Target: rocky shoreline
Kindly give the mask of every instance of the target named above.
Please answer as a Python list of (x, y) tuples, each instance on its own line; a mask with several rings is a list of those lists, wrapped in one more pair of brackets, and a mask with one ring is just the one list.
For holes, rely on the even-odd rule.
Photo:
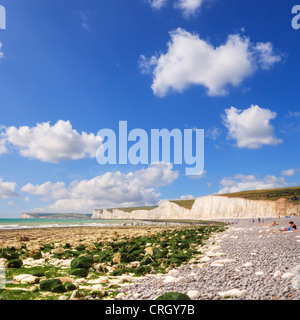
[(36, 229), (0, 231), (0, 277), (0, 299), (5, 300), (82, 300), (121, 299), (123, 295), (121, 291), (125, 283), (131, 283), (141, 277), (151, 274), (164, 274), (184, 262), (192, 261), (212, 234), (224, 231), (224, 224), (216, 223), (214, 226), (210, 224), (205, 226), (195, 225), (165, 226), (136, 226), (107, 228), (95, 227), (63, 228)]
[[(165, 275), (149, 275), (143, 279), (137, 279), (135, 283), (124, 287), (122, 299), (127, 300), (153, 300), (158, 296), (168, 292), (177, 292), (189, 295), (193, 300), (218, 300), (222, 299), (245, 300), (300, 300), (300, 231), (290, 232), (282, 232), (278, 230), (288, 226), (289, 220), (293, 220), (299, 228), (300, 224), (300, 217), (293, 217), (289, 219), (284, 218), (269, 220), (259, 224), (256, 219), (254, 224), (250, 219), (239, 220), (237, 224), (231, 225), (227, 231), (214, 235), (201, 250), (202, 254), (197, 256), (195, 260), (172, 270)], [(274, 220), (279, 224), (272, 226)]]

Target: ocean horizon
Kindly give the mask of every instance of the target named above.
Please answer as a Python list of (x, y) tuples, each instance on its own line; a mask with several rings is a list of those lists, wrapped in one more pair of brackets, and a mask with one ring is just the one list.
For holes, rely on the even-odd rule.
[(162, 224), (165, 224), (165, 222), (154, 222), (138, 220), (111, 220), (83, 219), (26, 219), (14, 218), (12, 219), (0, 219), (0, 230), (28, 229), (33, 228), (47, 228), (70, 227), (102, 227), (132, 225)]

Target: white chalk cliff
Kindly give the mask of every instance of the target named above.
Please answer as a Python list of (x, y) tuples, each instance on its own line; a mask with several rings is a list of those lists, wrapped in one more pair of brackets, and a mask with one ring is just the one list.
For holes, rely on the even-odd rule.
[(121, 219), (160, 220), (166, 219), (170, 220), (174, 219), (197, 220), (204, 220), (230, 218), (254, 218), (258, 217), (262, 218), (267, 217), (276, 217), (288, 215), (296, 215), (300, 213), (300, 209), (298, 205), (294, 205), (287, 200), (281, 199), (276, 201), (250, 200), (239, 198), (232, 198), (224, 196), (207, 196), (196, 199), (190, 210), (180, 206), (170, 201), (165, 201), (156, 208), (151, 210), (135, 210), (131, 212), (127, 212), (120, 209), (96, 209), (93, 213), (92, 219)]

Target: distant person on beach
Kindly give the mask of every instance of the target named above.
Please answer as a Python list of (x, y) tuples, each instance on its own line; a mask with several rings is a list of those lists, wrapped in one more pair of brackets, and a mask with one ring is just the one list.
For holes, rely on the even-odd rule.
[(260, 218), (258, 218), (258, 223), (260, 223)]
[(293, 231), (297, 230), (297, 227), (293, 221), (291, 221), (289, 222), (290, 226), (290, 227), (279, 230), (281, 231)]
[(277, 225), (279, 224), (275, 221), (270, 225), (273, 226)]

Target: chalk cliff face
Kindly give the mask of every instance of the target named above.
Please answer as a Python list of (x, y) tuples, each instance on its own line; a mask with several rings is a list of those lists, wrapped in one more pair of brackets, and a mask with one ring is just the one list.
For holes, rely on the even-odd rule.
[(299, 206), (294, 205), (283, 199), (276, 201), (250, 200), (239, 198), (233, 198), (218, 196), (205, 196), (195, 200), (191, 210), (182, 207), (170, 201), (165, 201), (157, 208), (150, 210), (135, 210), (129, 213), (119, 209), (113, 209), (109, 210), (103, 209), (94, 211), (92, 219), (125, 219), (156, 220), (171, 219), (200, 220), (204, 220), (228, 218), (254, 218), (258, 217), (262, 218), (267, 217), (274, 217), (299, 214), (300, 210)]
[(28, 214), (23, 213), (22, 215), (21, 213), (21, 219), (34, 219), (34, 217)]
[(298, 210), (298, 206), (293, 205), (284, 200), (272, 201), (254, 200), (250, 200), (239, 198), (234, 198), (215, 196), (205, 196), (207, 197), (197, 198), (191, 210), (191, 215), (192, 219), (202, 219), (235, 218), (276, 217), (280, 216), (297, 214)]
[(94, 210), (93, 214), (92, 219), (133, 219), (148, 220), (171, 219), (189, 219), (190, 211), (189, 210), (169, 201), (164, 201), (160, 206), (154, 209), (150, 210), (135, 210), (129, 213), (125, 211), (119, 209), (115, 209), (107, 210), (106, 209)]

